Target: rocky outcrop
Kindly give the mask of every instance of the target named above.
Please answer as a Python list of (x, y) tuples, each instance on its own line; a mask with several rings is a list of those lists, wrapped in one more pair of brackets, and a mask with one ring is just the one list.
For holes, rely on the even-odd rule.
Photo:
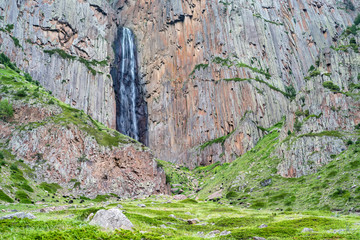
[(93, 197), (112, 193), (122, 198), (146, 196), (154, 194), (165, 194), (170, 192), (166, 182), (165, 174), (162, 168), (158, 167), (156, 160), (150, 150), (142, 144), (128, 137), (106, 127), (93, 119), (82, 111), (76, 110), (52, 97), (45, 89), (31, 82), (26, 81), (24, 77), (7, 68), (0, 73), (0, 82), (2, 86), (0, 93), (0, 100), (9, 101), (14, 111), (14, 115), (0, 119), (0, 147), (8, 150), (27, 165), (32, 172), (29, 176), (39, 183), (57, 183), (63, 187), (64, 194)]
[[(116, 145), (99, 144), (89, 128), (87, 131), (74, 124), (58, 124), (43, 118), (34, 123), (29, 121), (18, 125), (1, 122), (2, 142), (7, 141), (7, 146), (19, 159), (24, 159), (26, 163), (34, 169), (39, 182), (53, 182), (58, 183), (66, 189), (76, 195), (83, 195), (91, 197), (101, 194), (113, 193), (122, 197), (132, 197), (163, 193), (167, 193), (164, 171), (158, 167), (150, 150), (130, 139), (124, 138)], [(112, 132), (102, 138), (115, 138), (111, 141), (117, 141)], [(32, 107), (34, 113), (42, 110)], [(15, 112), (21, 112), (18, 107)], [(89, 121), (89, 127), (93, 127)]]

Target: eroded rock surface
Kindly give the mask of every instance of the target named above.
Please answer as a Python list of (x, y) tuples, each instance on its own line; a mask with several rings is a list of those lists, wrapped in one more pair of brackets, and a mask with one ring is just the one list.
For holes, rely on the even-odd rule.
[(114, 208), (115, 209), (104, 210), (100, 210), (97, 212), (89, 223), (91, 225), (97, 225), (106, 229), (111, 230), (120, 229), (131, 230), (134, 226), (128, 218), (123, 214), (121, 210)]

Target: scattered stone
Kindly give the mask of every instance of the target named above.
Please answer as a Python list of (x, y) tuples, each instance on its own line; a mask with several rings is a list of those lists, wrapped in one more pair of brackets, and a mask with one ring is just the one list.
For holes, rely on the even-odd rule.
[(86, 200), (82, 199), (81, 198), (80, 203), (84, 203), (85, 201)]
[(167, 228), (167, 226), (163, 224), (159, 226), (162, 228)]
[(230, 231), (225, 230), (221, 232), (220, 235), (221, 236), (225, 236), (231, 234), (231, 231)]
[(147, 206), (144, 204), (139, 204), (136, 206), (144, 208)]
[(69, 200), (69, 203), (72, 204), (73, 202), (73, 200)]
[(5, 66), (2, 64), (0, 64), (0, 69), (5, 69)]
[(265, 180), (261, 182), (260, 181), (261, 186), (265, 187), (271, 184), (272, 183), (272, 179), (270, 178)]
[(1, 217), (0, 216), (0, 220), (7, 219), (19, 218), (23, 219), (24, 218), (33, 219), (37, 218), (32, 214), (30, 213), (18, 212), (13, 214), (12, 214)]
[(2, 209), (2, 212), (6, 212), (6, 210), (4, 209)]
[(265, 238), (261, 237), (253, 237), (254, 240), (267, 240)]
[(179, 188), (171, 188), (171, 192), (174, 193), (179, 191)]
[(317, 176), (317, 179), (320, 179), (321, 177), (322, 176)]
[(184, 200), (188, 198), (184, 195), (176, 195), (172, 197), (174, 198), (172, 199), (177, 200)]
[(198, 219), (188, 219), (187, 222), (188, 224), (192, 225), (197, 223), (198, 221)]
[(206, 235), (206, 237), (211, 238), (215, 237), (217, 233), (218, 234), (221, 232), (219, 230), (215, 230), (210, 232)]
[(19, 211), (15, 209), (11, 209), (11, 210), (8, 211), (10, 212), (17, 212)]
[(307, 232), (311, 232), (315, 231), (311, 228), (305, 228), (301, 231), (302, 233)]
[(265, 228), (269, 226), (265, 224), (261, 224), (258, 228)]
[(120, 203), (119, 205), (118, 203), (117, 208), (122, 209), (123, 207)]
[(116, 208), (112, 208), (114, 209), (104, 210), (99, 210), (92, 219), (89, 224), (92, 225), (97, 225), (107, 229), (110, 230), (120, 229), (131, 230), (134, 226), (131, 222), (122, 212), (122, 211)]
[(176, 188), (177, 187), (181, 187), (183, 185), (181, 184), (172, 184), (172, 187)]
[(168, 216), (176, 219), (176, 216), (173, 214), (171, 214)]
[(213, 193), (209, 196), (208, 195), (208, 199), (212, 200), (217, 198), (221, 198), (222, 194), (222, 191), (224, 190), (221, 190), (217, 191)]
[(189, 215), (193, 215), (189, 212), (185, 212), (184, 214)]
[(65, 218), (70, 218), (75, 216), (76, 215), (73, 214), (65, 216)]

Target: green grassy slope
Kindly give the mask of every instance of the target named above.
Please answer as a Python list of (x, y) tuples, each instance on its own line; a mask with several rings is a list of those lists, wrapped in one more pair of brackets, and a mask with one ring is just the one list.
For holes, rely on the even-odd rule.
[[(216, 234), (214, 239), (248, 239), (254, 237), (263, 237), (270, 239), (356, 239), (360, 237), (359, 227), (360, 217), (352, 215), (348, 216), (324, 212), (276, 212), (252, 210), (226, 204), (220, 205), (216, 203), (192, 200), (174, 201), (170, 202), (168, 197), (154, 196), (143, 200), (127, 200), (119, 202), (110, 202), (106, 205), (87, 200), (82, 206), (76, 201), (77, 208), (71, 205), (68, 209), (46, 213), (37, 211), (44, 206), (40, 206), (20, 204), (0, 207), (6, 210), (15, 208), (21, 211), (32, 211), (38, 218), (33, 220), (0, 220), (0, 239), (140, 239), (202, 239), (212, 231), (231, 231), (230, 235), (222, 236)], [(91, 212), (95, 212), (101, 208), (111, 209), (120, 203), (125, 214), (135, 226), (134, 232), (124, 231), (106, 232), (94, 226), (89, 226), (85, 219)], [(188, 224), (187, 219), (197, 219), (197, 224)], [(315, 231), (302, 233), (303, 228), (311, 228)], [(146, 204), (145, 208), (137, 207), (139, 203)], [(258, 228), (262, 224), (267, 224), (267, 228)], [(8, 214), (0, 211), (0, 216)], [(92, 206), (88, 203), (96, 203)]]

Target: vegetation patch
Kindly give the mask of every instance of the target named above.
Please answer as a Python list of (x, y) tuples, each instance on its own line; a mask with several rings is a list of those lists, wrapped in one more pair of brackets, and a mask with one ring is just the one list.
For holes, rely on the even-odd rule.
[(57, 190), (61, 189), (61, 186), (59, 184), (55, 183), (49, 183), (43, 182), (38, 186), (48, 192), (53, 194), (57, 192)]

